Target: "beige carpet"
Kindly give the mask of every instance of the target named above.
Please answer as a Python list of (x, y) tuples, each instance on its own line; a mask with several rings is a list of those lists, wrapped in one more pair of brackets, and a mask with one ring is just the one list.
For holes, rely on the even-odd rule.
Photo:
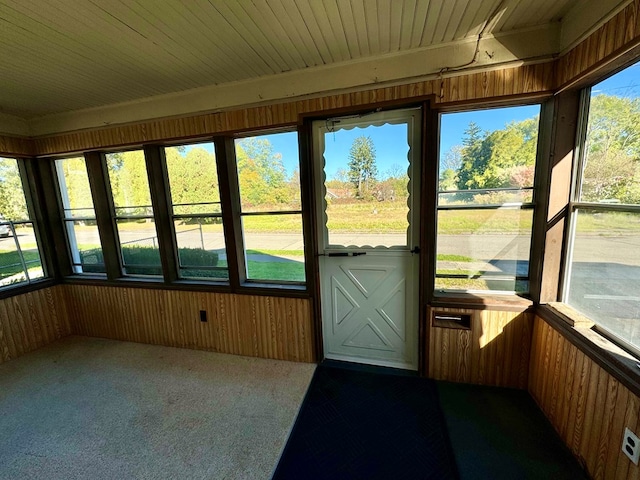
[(267, 360), (82, 337), (67, 338), (18, 359), (0, 365), (0, 479), (269, 479), (274, 469), (316, 365)]

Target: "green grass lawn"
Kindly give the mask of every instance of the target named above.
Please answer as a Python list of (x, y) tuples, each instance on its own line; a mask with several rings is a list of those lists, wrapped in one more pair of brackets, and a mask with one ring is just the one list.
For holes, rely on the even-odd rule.
[[(0, 251), (0, 279), (6, 278), (16, 274), (22, 273), (23, 269), (19, 254), (14, 250), (9, 251)], [(40, 258), (37, 250), (25, 250), (23, 252), (24, 258), (28, 268), (32, 268), (40, 265)]]
[[(327, 209), (328, 225), (332, 232), (339, 233), (368, 232), (373, 233), (405, 233), (407, 226), (406, 218), (408, 211), (405, 202), (357, 202), (345, 204), (330, 204)], [(452, 210), (438, 212), (438, 233), (452, 235), (463, 234), (519, 233), (529, 235), (532, 225), (532, 210), (498, 209), (494, 210)], [(579, 215), (578, 233), (609, 231), (613, 234), (623, 234), (640, 233), (640, 216), (622, 212), (593, 213), (589, 212)], [(286, 215), (270, 216), (260, 216), (244, 217), (244, 227), (246, 232), (255, 233), (301, 233), (301, 215)], [(153, 227), (154, 223), (138, 222), (126, 223), (127, 230), (147, 230)], [(219, 224), (204, 224), (202, 228), (203, 233), (216, 233), (223, 234), (223, 226)], [(200, 228), (195, 225), (178, 225), (178, 232)], [(78, 226), (76, 230), (95, 228)]]

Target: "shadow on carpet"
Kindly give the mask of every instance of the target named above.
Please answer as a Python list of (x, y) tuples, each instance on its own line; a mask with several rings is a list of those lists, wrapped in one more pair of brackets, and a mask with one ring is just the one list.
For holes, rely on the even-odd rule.
[(322, 365), (317, 368), (293, 429), (274, 474), (273, 480), (352, 479), (456, 479), (457, 472), (434, 382), (423, 378)]

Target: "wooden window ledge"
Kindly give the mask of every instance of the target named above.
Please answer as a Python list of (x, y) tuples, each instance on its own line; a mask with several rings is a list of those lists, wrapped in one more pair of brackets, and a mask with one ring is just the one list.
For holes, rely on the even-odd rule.
[(594, 322), (565, 304), (559, 303), (551, 303), (538, 306), (536, 310), (537, 315), (559, 332), (574, 345), (625, 386), (636, 395), (640, 397), (640, 360), (636, 357), (596, 331)]
[(480, 310), (495, 310), (500, 311), (523, 312), (532, 309), (535, 303), (531, 300), (514, 294), (499, 295), (501, 294), (468, 293), (439, 293), (434, 295), (429, 305), (433, 307), (450, 308), (456, 308)]

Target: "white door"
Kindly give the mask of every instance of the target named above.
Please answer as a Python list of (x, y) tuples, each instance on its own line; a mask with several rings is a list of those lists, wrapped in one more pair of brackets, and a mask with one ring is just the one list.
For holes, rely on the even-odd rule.
[(324, 354), (325, 358), (416, 370), (418, 366), (418, 255), (411, 251), (418, 245), (420, 140), (420, 109), (410, 109), (314, 122), (314, 151), (318, 201), (318, 232)]

